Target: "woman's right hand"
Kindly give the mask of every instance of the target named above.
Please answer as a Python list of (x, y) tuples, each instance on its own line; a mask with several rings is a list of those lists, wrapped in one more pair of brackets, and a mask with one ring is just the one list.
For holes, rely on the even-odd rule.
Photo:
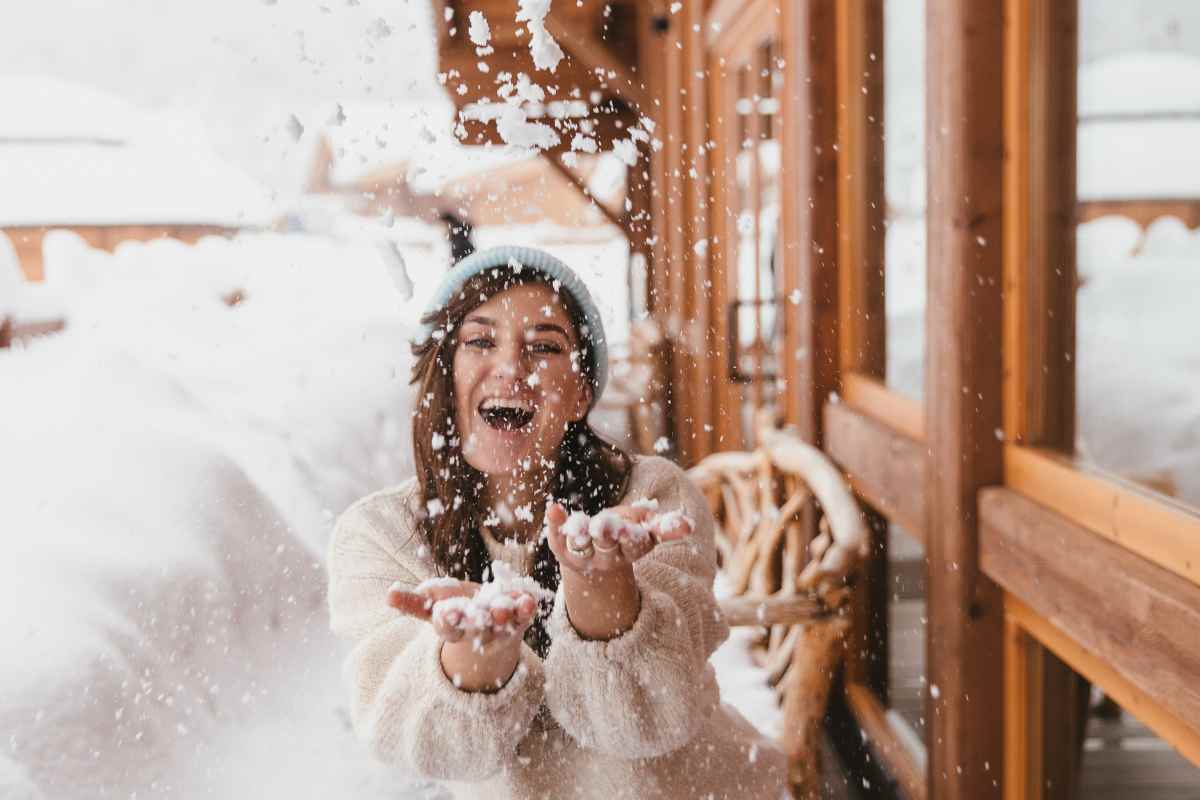
[(388, 592), (388, 603), (405, 615), (428, 622), (442, 642), (440, 659), (444, 672), (459, 688), (468, 691), (494, 691), (502, 687), (512, 675), (520, 658), (520, 645), (526, 631), (537, 616), (537, 601), (530, 593), (516, 590), (505, 593), (503, 602), (495, 602), (482, 606), (473, 600), (481, 588), (476, 582), (441, 579), (434, 585), (417, 586), (414, 590), (395, 586)]

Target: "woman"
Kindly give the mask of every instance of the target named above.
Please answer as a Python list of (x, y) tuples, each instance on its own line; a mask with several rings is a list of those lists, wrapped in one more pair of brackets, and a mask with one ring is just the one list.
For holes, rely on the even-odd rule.
[[(584, 285), (564, 264), (545, 253), (527, 248), (502, 248), (474, 253), (446, 275), (423, 321), (424, 333), (415, 346), (414, 480), (358, 501), (338, 520), (329, 554), (332, 629), (356, 642), (345, 667), (355, 730), (379, 758), (449, 785), (458, 797), (519, 798), (565, 797), (612, 798), (779, 797), (784, 787), (784, 757), (733, 710), (721, 704), (709, 656), (728, 635), (711, 590), (715, 571), (714, 522), (703, 498), (676, 466), (658, 457), (632, 458), (598, 436), (585, 420), (606, 382), (607, 354), (601, 318)], [(539, 614), (539, 595), (553, 592), (553, 610)]]

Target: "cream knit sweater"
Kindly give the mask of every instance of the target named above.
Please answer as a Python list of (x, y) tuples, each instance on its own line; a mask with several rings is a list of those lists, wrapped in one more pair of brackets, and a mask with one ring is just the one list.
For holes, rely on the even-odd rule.
[[(643, 605), (632, 629), (609, 641), (588, 641), (579, 637), (567, 617), (561, 589), (548, 624), (552, 644), (544, 662), (525, 644), (517, 670), (504, 687), (492, 694), (457, 690), (440, 667), (439, 642), (428, 624), (401, 615), (386, 604), (387, 589), (395, 581), (415, 585), (436, 572), (415, 526), (416, 480), (359, 500), (338, 519), (329, 552), (331, 626), (336, 633), (355, 642), (344, 666), (355, 730), (377, 758), (415, 774), (445, 782), (458, 797), (513, 798), (779, 798), (783, 792), (786, 769), (783, 755), (730, 707), (722, 705), (709, 656), (729, 634), (711, 590), (715, 571), (714, 522), (703, 497), (678, 467), (663, 458), (636, 458), (626, 501), (655, 497), (663, 510), (682, 508), (697, 524), (689, 540), (663, 544), (634, 565)], [(524, 548), (487, 541), (491, 553), (527, 573), (530, 564)]]

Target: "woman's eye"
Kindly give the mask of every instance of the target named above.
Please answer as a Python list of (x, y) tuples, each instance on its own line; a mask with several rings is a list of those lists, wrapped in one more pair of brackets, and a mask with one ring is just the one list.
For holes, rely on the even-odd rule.
[(558, 354), (564, 352), (561, 346), (552, 342), (536, 342), (531, 345), (533, 352), (540, 354)]
[(490, 338), (482, 337), (476, 337), (465, 341), (466, 346), (478, 349), (488, 349), (494, 345)]

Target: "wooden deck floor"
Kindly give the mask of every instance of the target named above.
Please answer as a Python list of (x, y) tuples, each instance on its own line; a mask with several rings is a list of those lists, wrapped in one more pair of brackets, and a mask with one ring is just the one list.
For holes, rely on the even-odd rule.
[[(1094, 716), (1090, 719), (1084, 753), (1081, 800), (1200, 800), (1200, 768), (1187, 761), (1134, 718), (1118, 709), (1119, 717), (1111, 721)], [(897, 591), (893, 597), (890, 616), (890, 705), (922, 738), (924, 730), (925, 623), (923, 589), (913, 576), (921, 571), (900, 563), (893, 572)], [(912, 556), (913, 549), (902, 544), (892, 552)]]

